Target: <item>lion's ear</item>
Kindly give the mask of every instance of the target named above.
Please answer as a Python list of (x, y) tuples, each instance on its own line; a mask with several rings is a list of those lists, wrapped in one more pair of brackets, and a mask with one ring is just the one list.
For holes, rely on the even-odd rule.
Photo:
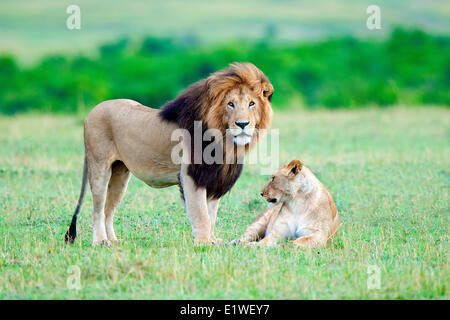
[(272, 98), (273, 92), (274, 90), (272, 85), (268, 82), (263, 82), (262, 84), (263, 96), (267, 98), (269, 101), (270, 102)]
[(302, 162), (299, 160), (293, 160), (287, 165), (286, 169), (288, 170), (289, 174), (289, 176), (296, 176), (301, 170), (303, 166)]

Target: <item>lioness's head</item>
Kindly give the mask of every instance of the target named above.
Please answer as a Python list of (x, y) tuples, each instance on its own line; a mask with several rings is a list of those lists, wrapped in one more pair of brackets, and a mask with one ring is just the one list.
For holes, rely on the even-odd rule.
[(269, 206), (274, 206), (281, 202), (292, 200), (298, 192), (300, 186), (297, 178), (303, 167), (301, 160), (293, 160), (286, 165), (282, 166), (277, 172), (272, 175), (269, 181), (262, 190), (261, 194), (265, 199)]
[(250, 63), (234, 63), (228, 68), (214, 73), (206, 79), (206, 82), (210, 103), (203, 111), (204, 118), (209, 128), (214, 128), (219, 129), (225, 134), (230, 135), (235, 145), (241, 146), (252, 145), (257, 142), (260, 132), (265, 129), (269, 129), (271, 123), (272, 115), (271, 99), (273, 92), (273, 87), (268, 79), (261, 70)]

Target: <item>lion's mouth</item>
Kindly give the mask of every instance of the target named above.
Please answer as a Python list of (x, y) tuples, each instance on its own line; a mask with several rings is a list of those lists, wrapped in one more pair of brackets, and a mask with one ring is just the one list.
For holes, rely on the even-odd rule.
[(234, 136), (236, 137), (240, 136), (244, 136), (251, 137), (252, 135), (246, 132), (242, 131), (242, 132)]
[(272, 208), (278, 205), (278, 202), (272, 203), (274, 202), (267, 202), (267, 206), (268, 208)]
[(233, 138), (233, 142), (237, 145), (246, 145), (250, 143), (251, 142), (251, 138), (252, 136), (244, 132), (242, 132), (239, 134), (234, 136)]
[(280, 201), (280, 200), (279, 196), (277, 196), (273, 198), (267, 197), (265, 198), (267, 199), (265, 199), (269, 208), (276, 206)]

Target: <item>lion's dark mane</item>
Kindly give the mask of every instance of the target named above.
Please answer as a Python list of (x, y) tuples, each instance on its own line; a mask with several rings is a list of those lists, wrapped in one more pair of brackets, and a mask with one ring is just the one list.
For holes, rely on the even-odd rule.
[[(197, 186), (206, 188), (208, 198), (216, 199), (220, 198), (232, 188), (242, 171), (243, 165), (238, 163), (228, 164), (205, 164), (202, 157), (202, 163), (194, 164), (194, 152), (191, 152), (191, 163), (188, 169), (188, 173), (193, 179)], [(163, 106), (159, 114), (162, 119), (166, 121), (175, 123), (181, 128), (188, 130), (192, 138), (194, 135), (194, 121), (202, 121), (201, 115), (203, 100), (202, 93), (207, 90), (207, 85), (205, 80), (201, 80), (191, 86), (177, 98), (169, 102)], [(202, 142), (202, 154), (205, 147), (214, 141), (212, 142)], [(203, 134), (208, 128), (204, 122), (202, 123)], [(194, 150), (194, 139), (190, 139), (192, 144), (191, 150)]]

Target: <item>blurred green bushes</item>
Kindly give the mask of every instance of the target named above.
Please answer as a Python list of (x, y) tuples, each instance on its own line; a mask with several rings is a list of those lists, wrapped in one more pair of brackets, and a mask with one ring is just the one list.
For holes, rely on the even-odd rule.
[(125, 39), (100, 47), (98, 57), (79, 56), (72, 58), (53, 56), (45, 58), (33, 67), (25, 68), (18, 65), (12, 56), (0, 56), (0, 113), (10, 114), (32, 110), (47, 112), (82, 112), (107, 99), (124, 98), (134, 99), (148, 106), (157, 107), (174, 98), (185, 87), (234, 61), (250, 61), (267, 73), (275, 88), (273, 103), (275, 108), (302, 106), (306, 108), (326, 107), (331, 108), (355, 108), (370, 105), (387, 106), (400, 103), (408, 105), (431, 104), (450, 105), (450, 37), (431, 36), (419, 30), (409, 31), (396, 29), (385, 42), (375, 42), (350, 38), (341, 38), (312, 43), (276, 44), (269, 41), (249, 42), (236, 42), (214, 47), (197, 46), (193, 38), (178, 43), (171, 39), (145, 38), (137, 49)]

